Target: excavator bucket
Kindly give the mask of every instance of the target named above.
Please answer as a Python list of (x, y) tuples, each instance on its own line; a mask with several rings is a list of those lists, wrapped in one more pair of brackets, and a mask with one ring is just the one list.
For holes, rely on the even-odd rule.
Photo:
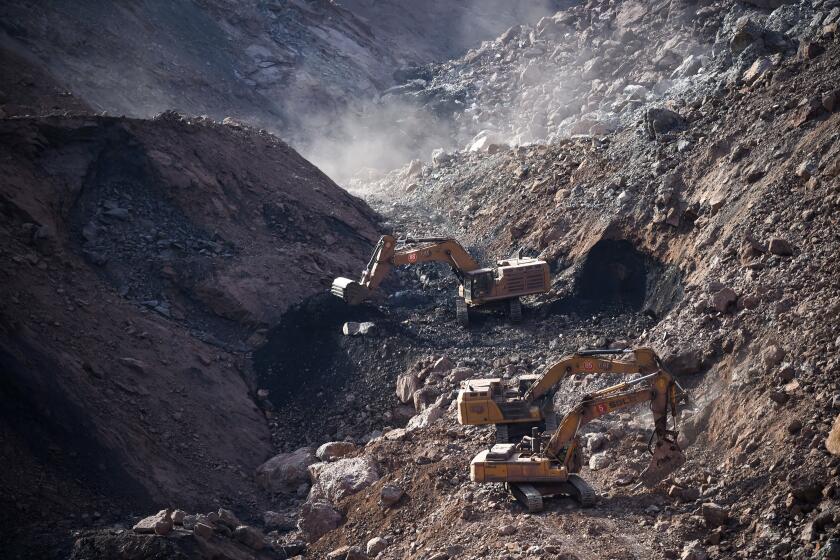
[(369, 290), (356, 281), (342, 277), (334, 279), (331, 289), (331, 293), (344, 301), (350, 305), (357, 305), (362, 303), (369, 295)]
[(647, 487), (653, 487), (685, 463), (686, 459), (684, 454), (676, 442), (666, 439), (662, 439), (656, 443), (649, 465), (640, 473), (640, 482)]

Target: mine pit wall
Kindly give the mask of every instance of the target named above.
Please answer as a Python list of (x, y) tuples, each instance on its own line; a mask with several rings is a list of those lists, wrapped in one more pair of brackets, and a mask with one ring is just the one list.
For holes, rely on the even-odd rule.
[[(256, 406), (247, 348), (259, 346), (265, 327), (294, 303), (325, 290), (333, 276), (359, 271), (376, 237), (374, 214), (363, 202), (347, 194), (275, 137), (240, 127), (169, 115), (150, 121), (103, 117), (0, 120), (0, 173), (7, 178), (0, 193), (0, 253), (5, 264), (0, 273), (0, 348), (5, 376), (0, 403), (13, 417), (2, 416), (0, 430), (21, 446), (8, 450), (17, 469), (4, 469), (0, 485), (22, 514), (13, 519), (25, 549), (28, 529), (69, 519), (69, 513), (101, 511), (116, 520), (147, 513), (153, 507), (176, 506), (199, 512), (226, 504), (234, 509), (266, 498), (254, 485), (253, 471), (274, 452), (264, 414)], [(161, 255), (154, 242), (145, 243), (142, 230), (162, 215), (176, 231), (211, 232), (220, 251), (184, 244), (171, 250), (190, 253), (186, 257)], [(33, 490), (43, 477), (75, 490), (60, 504), (43, 504)], [(99, 237), (113, 243), (91, 247), (82, 231), (92, 220), (105, 229)], [(146, 304), (144, 289), (163, 292), (170, 308)], [(107, 201), (118, 203), (119, 212), (97, 222), (96, 214), (114, 208)], [(265, 207), (282, 210), (282, 220), (269, 221)], [(90, 258), (85, 249), (103, 250), (104, 262)], [(51, 449), (58, 449), (64, 461), (55, 461)], [(134, 291), (120, 292), (126, 279)]]

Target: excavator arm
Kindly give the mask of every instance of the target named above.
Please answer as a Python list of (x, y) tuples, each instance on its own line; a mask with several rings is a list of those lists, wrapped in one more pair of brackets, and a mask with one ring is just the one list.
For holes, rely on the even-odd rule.
[[(515, 434), (522, 431), (515, 426), (537, 425), (544, 420), (554, 420), (552, 392), (565, 377), (576, 374), (588, 374), (608, 373), (645, 375), (659, 370), (661, 366), (659, 358), (651, 348), (638, 348), (633, 350), (617, 350), (605, 349), (581, 351), (561, 359), (536, 378), (522, 395), (515, 398), (503, 396), (504, 387), (495, 379), (465, 381), (458, 393), (458, 420), (460, 424), (478, 425), (495, 424), (497, 428), (497, 441), (503, 442), (518, 439)], [(623, 359), (609, 359), (604, 356), (620, 355)], [(550, 421), (549, 426), (557, 425)]]
[[(667, 420), (669, 411), (676, 422), (676, 413), (678, 402), (684, 393), (670, 375), (663, 370), (634, 380), (615, 385), (586, 396), (582, 400), (575, 408), (565, 415), (543, 448), (543, 453), (550, 459), (571, 467), (577, 444), (576, 436), (581, 427), (594, 419), (618, 410), (644, 402), (649, 402), (654, 421), (652, 460), (641, 476), (646, 483), (654, 483), (682, 464), (686, 460), (676, 442), (677, 431), (668, 429)], [(637, 387), (644, 382), (644, 387)]]
[[(600, 350), (582, 351), (570, 356), (566, 356), (546, 370), (528, 389), (523, 396), (525, 401), (532, 402), (545, 396), (566, 376), (581, 373), (617, 373), (622, 374), (637, 373), (646, 374), (654, 372), (661, 368), (660, 361), (654, 350), (647, 348), (640, 348), (633, 350)], [(632, 359), (618, 360), (597, 357), (607, 355), (627, 355), (632, 353)]]
[(371, 293), (379, 286), (393, 266), (409, 265), (424, 262), (444, 262), (449, 264), (462, 282), (463, 274), (481, 267), (456, 240), (449, 238), (429, 238), (396, 240), (393, 236), (383, 235), (377, 244), (372, 256), (359, 281), (341, 277), (334, 280), (331, 292), (351, 305), (357, 305), (369, 298)]

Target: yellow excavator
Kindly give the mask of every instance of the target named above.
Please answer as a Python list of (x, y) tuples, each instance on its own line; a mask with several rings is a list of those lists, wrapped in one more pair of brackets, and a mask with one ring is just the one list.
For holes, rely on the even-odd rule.
[(372, 256), (359, 281), (341, 277), (335, 279), (330, 292), (351, 305), (358, 305), (370, 298), (392, 267), (427, 262), (444, 262), (451, 266), (459, 281), (459, 286), (456, 307), (458, 321), (466, 327), (469, 323), (469, 308), (496, 301), (506, 303), (510, 318), (515, 322), (521, 320), (521, 304), (519, 297), (546, 292), (550, 289), (549, 265), (544, 261), (532, 258), (522, 257), (499, 260), (496, 268), (483, 268), (455, 239), (441, 237), (397, 239), (389, 235), (383, 235), (377, 244)]
[(577, 374), (591, 374), (606, 373), (646, 375), (662, 369), (661, 359), (651, 348), (638, 348), (633, 350), (601, 349), (580, 351), (562, 358), (542, 373), (519, 376), (517, 386), (511, 387), (498, 378), (473, 379), (462, 382), (457, 399), (459, 423), (466, 425), (479, 425), (496, 424), (496, 443), (518, 442), (523, 436), (530, 435), (533, 427), (538, 427), (552, 433), (557, 426), (557, 417), (553, 410), (554, 391), (563, 378)]
[[(596, 500), (595, 490), (578, 474), (582, 465), (581, 443), (578, 434), (580, 428), (592, 420), (620, 409), (649, 401), (654, 421), (654, 431), (649, 442), (649, 450), (652, 456), (649, 465), (639, 476), (641, 483), (651, 487), (684, 463), (685, 457), (676, 441), (678, 433), (676, 423), (678, 405), (685, 397), (685, 393), (667, 371), (660, 371), (609, 387), (587, 395), (562, 418), (557, 429), (552, 433), (539, 433), (535, 427), (532, 436), (525, 436), (519, 444), (496, 444), (478, 454), (472, 461), (470, 467), (470, 479), (479, 483), (502, 482), (530, 512), (542, 511), (544, 498), (559, 495), (569, 495), (585, 507), (593, 506)], [(673, 429), (668, 429), (669, 412), (674, 422)]]

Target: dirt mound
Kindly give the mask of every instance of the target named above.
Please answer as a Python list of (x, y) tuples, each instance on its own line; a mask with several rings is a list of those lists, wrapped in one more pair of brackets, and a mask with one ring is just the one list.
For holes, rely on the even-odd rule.
[[(398, 459), (381, 482), (403, 486), (406, 516), (380, 508), (374, 487), (341, 503), (347, 522), (315, 545), (316, 555), (379, 536), (390, 544), (383, 557), (430, 558), (469, 554), (588, 557), (701, 557), (805, 556), (837, 547), (837, 460), (824, 445), (837, 413), (837, 332), (823, 317), (837, 312), (836, 263), (830, 255), (837, 250), (838, 161), (837, 62), (840, 57), (834, 15), (813, 11), (811, 4), (779, 7), (770, 14), (746, 5), (713, 4), (691, 13), (684, 3), (631, 3), (619, 7), (591, 2), (568, 19), (559, 13), (557, 35), (524, 27), (432, 72), (428, 86), (401, 93), (431, 101), (464, 94), (452, 107), (467, 132), (480, 132), (484, 121), (500, 124), (501, 133), (479, 135), (467, 150), (440, 154), (359, 186), (391, 221), (412, 232), (446, 232), (499, 257), (518, 250), (547, 259), (556, 273), (551, 300), (598, 295), (636, 309), (648, 299), (664, 304), (642, 330), (625, 330), (630, 345), (652, 345), (674, 365), (693, 399), (683, 418), (681, 442), (687, 447), (688, 464), (653, 491), (626, 488), (628, 476), (639, 472), (647, 438), (643, 415), (611, 417), (592, 430), (607, 437), (594, 470), (583, 469), (604, 496), (595, 511), (566, 512), (562, 500), (551, 513), (527, 515), (500, 490), (466, 483), (466, 462), (490, 434), (460, 431), (449, 412), (427, 432), (414, 432), (380, 457), (381, 465)], [(569, 68), (529, 86), (528, 67), (546, 59)], [(572, 80), (575, 99), (556, 98), (553, 82), (586, 67), (593, 71)], [(549, 316), (539, 324), (550, 333), (566, 335), (565, 327), (581, 325), (580, 316), (557, 322)], [(685, 74), (676, 71), (698, 54), (704, 71)], [(534, 128), (499, 113), (518, 108)], [(420, 472), (433, 447), (440, 449), (428, 472)], [(580, 394), (593, 386), (585, 382), (562, 388)], [(494, 362), (485, 375), (505, 373), (504, 365)], [(373, 443), (369, 450), (374, 455), (393, 443)], [(542, 121), (539, 113), (556, 111), (556, 120)], [(647, 53), (613, 58), (620, 51)], [(519, 107), (507, 94), (529, 101)], [(670, 45), (671, 25), (681, 26)], [(640, 265), (651, 258), (658, 271)], [(526, 132), (540, 144), (527, 144)], [(510, 344), (505, 354), (521, 351)]]
[(359, 269), (375, 236), (374, 215), (364, 203), (348, 195), (282, 142), (263, 132), (168, 114), (152, 121), (97, 117), (0, 120), (3, 185), (0, 195), (0, 249), (4, 257), (0, 319), (0, 359), (3, 365), (2, 402), (3, 463), (2, 485), (3, 549), (39, 556), (54, 554), (56, 533), (35, 543), (32, 533), (53, 525), (91, 526), (173, 502), (197, 508), (225, 504), (238, 509), (263, 499), (254, 491), (253, 470), (271, 455), (268, 425), (253, 399), (253, 378), (247, 352), (263, 341), (263, 331), (291, 305), (315, 293), (327, 291), (332, 277)]

